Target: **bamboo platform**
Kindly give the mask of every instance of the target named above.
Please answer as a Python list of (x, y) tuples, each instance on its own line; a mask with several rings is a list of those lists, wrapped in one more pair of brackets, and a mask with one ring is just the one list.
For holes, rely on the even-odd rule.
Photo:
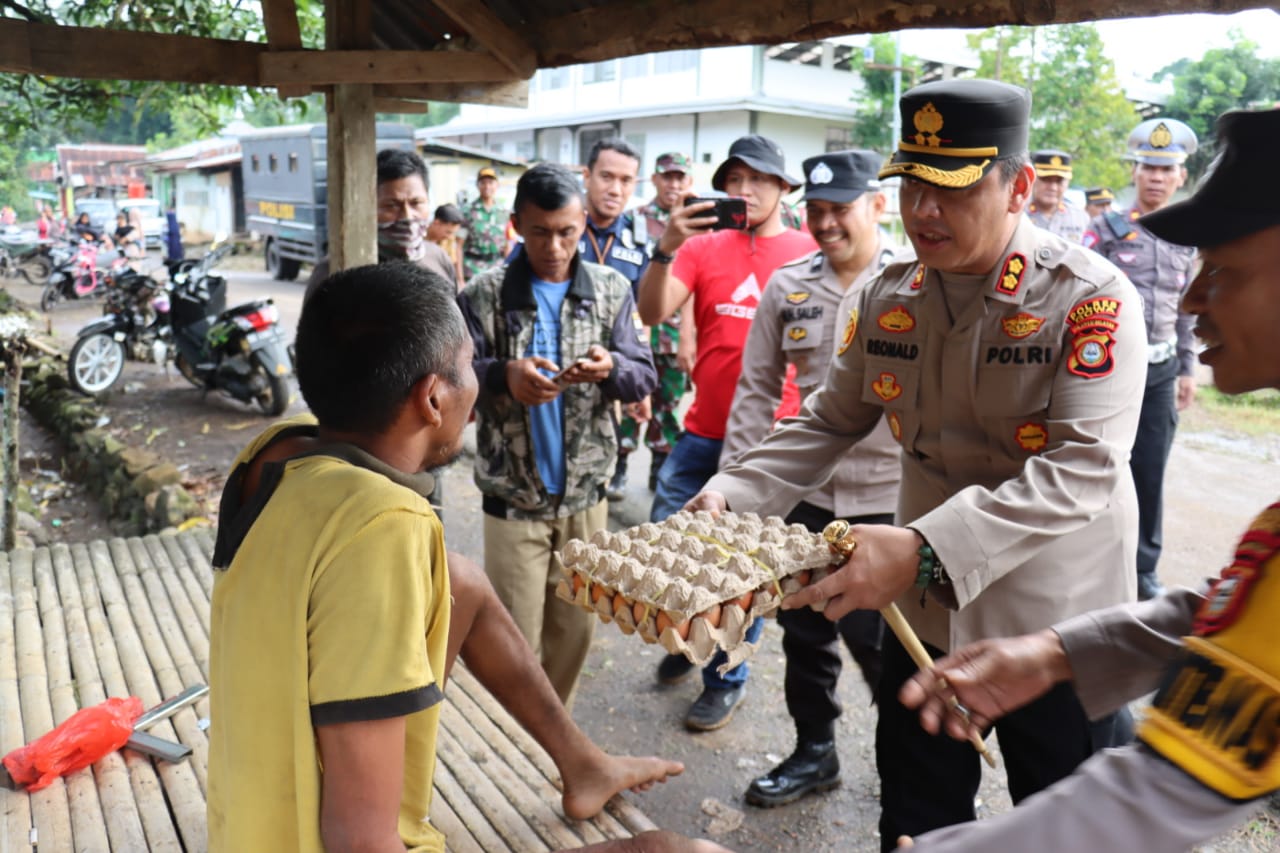
[[(0, 552), (0, 755), (41, 735), (79, 709), (113, 696), (137, 695), (148, 708), (194, 684), (207, 684), (212, 540), (207, 530)], [(431, 821), (447, 835), (450, 850), (492, 853), (554, 850), (632, 834), (655, 826), (645, 815), (620, 796), (592, 821), (570, 821), (561, 814), (558, 774), (547, 756), (460, 663), (448, 685), (442, 719)], [(149, 730), (155, 735), (192, 746), (194, 754), (185, 762), (170, 765), (124, 749), (33, 794), (0, 789), (0, 851), (170, 851), (192, 853), (206, 850), (205, 792), (207, 784), (208, 737), (199, 722), (209, 713), (207, 697)]]

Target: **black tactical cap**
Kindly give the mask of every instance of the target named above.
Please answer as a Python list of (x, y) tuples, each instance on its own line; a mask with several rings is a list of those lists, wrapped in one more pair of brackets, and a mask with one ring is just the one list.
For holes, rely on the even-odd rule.
[(901, 96), (902, 137), (892, 158), (879, 172), (881, 178), (904, 175), (945, 188), (963, 188), (974, 184), (987, 174), (998, 160), (1025, 154), (1028, 149), (1028, 128), (1031, 100), (1030, 92), (1020, 87), (992, 80), (962, 79), (928, 83), (910, 89)]
[(1110, 203), (1115, 200), (1114, 194), (1109, 188), (1103, 187), (1097, 187), (1085, 190), (1085, 198), (1087, 204), (1097, 204)]
[(1069, 181), (1072, 176), (1071, 155), (1064, 151), (1052, 149), (1039, 150), (1032, 154), (1032, 161), (1037, 177), (1062, 177)]
[(726, 160), (718, 167), (712, 179), (712, 187), (718, 191), (724, 191), (724, 184), (728, 169), (734, 161), (738, 161), (761, 173), (775, 176), (786, 183), (793, 189), (799, 186), (801, 182), (787, 174), (785, 168), (785, 156), (781, 147), (771, 140), (763, 136), (753, 134), (739, 138), (731, 144)]
[(879, 190), (880, 184), (877, 175), (882, 159), (876, 153), (864, 150), (848, 150), (828, 153), (806, 159), (802, 164), (806, 178), (804, 199), (843, 203), (852, 202), (869, 190)]
[(1191, 197), (1141, 217), (1139, 222), (1161, 239), (1180, 245), (1200, 247), (1221, 245), (1280, 224), (1280, 173), (1275, 168), (1275, 140), (1280, 137), (1280, 109), (1260, 111), (1236, 111), (1225, 113), (1218, 120), (1215, 130), (1220, 152)]

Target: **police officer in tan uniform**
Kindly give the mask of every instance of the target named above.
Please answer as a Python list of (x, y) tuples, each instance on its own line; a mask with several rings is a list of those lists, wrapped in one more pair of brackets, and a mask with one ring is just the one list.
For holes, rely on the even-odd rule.
[(1154, 212), (1169, 204), (1186, 179), (1185, 159), (1198, 148), (1195, 133), (1186, 125), (1173, 119), (1150, 119), (1135, 127), (1128, 140), (1136, 193), (1134, 204), (1129, 210), (1105, 213), (1092, 221), (1084, 243), (1120, 267), (1136, 287), (1143, 300), (1148, 339), (1148, 369), (1139, 428), (1130, 463), (1139, 501), (1139, 532), (1137, 562), (1139, 598), (1148, 599), (1162, 590), (1156, 572), (1162, 546), (1162, 500), (1164, 475), (1180, 411), (1191, 404), (1195, 392), (1192, 317), (1179, 313), (1179, 302), (1192, 275), (1195, 249), (1161, 240), (1138, 221), (1141, 215)]
[(1032, 200), (1027, 209), (1027, 215), (1036, 225), (1062, 237), (1069, 242), (1081, 244), (1089, 224), (1089, 217), (1085, 211), (1068, 203), (1065, 198), (1065, 191), (1069, 187), (1072, 175), (1071, 155), (1063, 151), (1051, 149), (1033, 152), (1032, 160), (1036, 175)]
[[(887, 246), (882, 244), (879, 220), (886, 202), (876, 175), (883, 158), (871, 151), (841, 151), (810, 158), (804, 162), (807, 226), (821, 248), (780, 267), (767, 282), (748, 335), (720, 459), (721, 468), (733, 462), (770, 432), (789, 364), (794, 366), (802, 397), (819, 387), (836, 347), (841, 300), (850, 302), (879, 271)], [(745, 795), (746, 802), (763, 807), (777, 806), (841, 784), (834, 728), (842, 710), (835, 689), (842, 669), (838, 641), (843, 639), (873, 693), (879, 680), (882, 621), (877, 611), (857, 610), (834, 623), (808, 608), (779, 613), (786, 664), (784, 687), (787, 709), (796, 726), (796, 750), (776, 767), (750, 784)], [(900, 477), (899, 448), (883, 420), (869, 438), (849, 449), (826, 485), (812, 491), (786, 518), (818, 532), (838, 516), (854, 523), (892, 524)]]
[[(837, 572), (783, 601), (786, 609), (821, 603), (828, 619), (896, 602), (934, 656), (972, 640), (1037, 630), (1080, 612), (1133, 599), (1136, 502), (1125, 464), (1135, 431), (1145, 369), (1145, 331), (1136, 290), (1112, 264), (1031, 224), (1023, 215), (1035, 177), (1027, 152), (1030, 93), (1001, 82), (965, 79), (926, 84), (905, 92), (900, 102), (904, 135), (880, 177), (903, 176), (899, 208), (919, 262), (889, 264), (840, 321), (841, 341), (822, 386), (808, 397), (800, 413), (710, 480), (689, 508), (785, 513), (827, 477), (849, 444), (864, 439), (884, 415), (903, 449), (898, 525), (862, 525), (851, 528), (859, 546)], [(885, 635), (876, 746), (881, 785), (880, 839), (888, 851), (897, 837), (971, 819), (981, 770), (972, 747), (926, 734), (897, 698), (898, 688), (916, 669), (899, 641)], [(1070, 685), (1061, 685), (996, 726), (1015, 802), (1071, 773), (1096, 747), (1113, 743), (1115, 718), (1092, 729)]]
[[(904, 687), (903, 696), (932, 731), (944, 721), (945, 700), (956, 694), (983, 725), (1060, 681), (1072, 681), (1086, 709), (1097, 715), (1156, 689), (1152, 710), (1139, 732), (1140, 746), (1096, 755), (1073, 775), (1030, 802), (996, 818), (934, 832), (914, 840), (920, 853), (980, 850), (1090, 851), (1097, 853), (1188, 850), (1243, 822), (1260, 807), (1260, 798), (1280, 787), (1280, 746), (1275, 737), (1276, 708), (1280, 708), (1280, 659), (1276, 642), (1280, 613), (1280, 502), (1265, 509), (1242, 538), (1230, 566), (1203, 596), (1181, 588), (1148, 602), (1087, 614), (1035, 634), (978, 643), (938, 662), (937, 673), (920, 673)], [(1213, 368), (1215, 384), (1227, 394), (1280, 386), (1280, 174), (1274, 168), (1274, 140), (1280, 136), (1280, 111), (1229, 112), (1217, 122), (1220, 159), (1192, 198), (1143, 217), (1139, 222), (1155, 236), (1171, 243), (1202, 246), (1203, 268), (1188, 289), (1181, 306), (1196, 318), (1196, 330), (1209, 346), (1200, 359)], [(948, 713), (944, 722), (957, 737), (966, 734), (963, 722)]]
[(1095, 187), (1085, 190), (1085, 197), (1086, 202), (1085, 211), (1090, 220), (1110, 210), (1115, 198), (1114, 194), (1108, 187)]

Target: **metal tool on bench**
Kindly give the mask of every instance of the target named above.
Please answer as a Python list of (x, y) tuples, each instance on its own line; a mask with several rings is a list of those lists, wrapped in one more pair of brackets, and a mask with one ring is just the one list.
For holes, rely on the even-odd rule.
[[(134, 730), (126, 744), (130, 748), (140, 753), (171, 762), (178, 762), (188, 757), (192, 751), (191, 747), (148, 734), (145, 729), (171, 716), (181, 709), (192, 704), (210, 691), (207, 685), (198, 685), (188, 688), (178, 695), (163, 702), (146, 711), (135, 721)], [(0, 762), (0, 788), (19, 790), (23, 787), (14, 781), (4, 764)]]

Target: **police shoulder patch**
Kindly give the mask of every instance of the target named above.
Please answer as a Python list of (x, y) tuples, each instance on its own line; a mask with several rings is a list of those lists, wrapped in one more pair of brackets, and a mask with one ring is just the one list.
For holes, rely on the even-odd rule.
[(841, 341), (836, 355), (843, 355), (849, 348), (852, 344), (856, 336), (858, 320), (858, 312), (856, 308), (852, 308), (849, 312), (849, 316), (842, 334)]
[(1239, 543), (1232, 564), (1223, 570), (1213, 583), (1196, 615), (1193, 629), (1195, 634), (1205, 636), (1221, 631), (1236, 621), (1243, 609), (1251, 590), (1260, 578), (1267, 562), (1280, 553), (1280, 502), (1267, 508), (1252, 524)]

